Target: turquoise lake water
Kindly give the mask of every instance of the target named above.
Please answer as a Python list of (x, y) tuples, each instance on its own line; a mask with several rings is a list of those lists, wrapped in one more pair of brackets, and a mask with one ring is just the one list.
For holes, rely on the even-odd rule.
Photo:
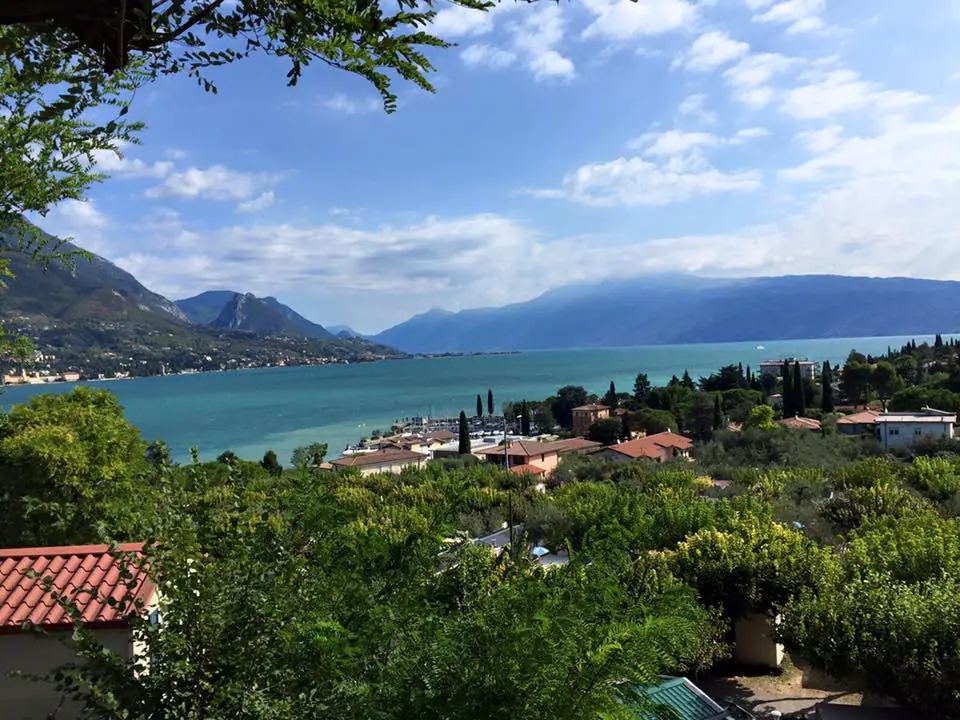
[[(125, 407), (127, 417), (140, 428), (146, 440), (164, 439), (176, 460), (188, 460), (191, 446), (197, 446), (202, 459), (210, 459), (229, 448), (243, 458), (258, 459), (270, 448), (285, 462), (294, 448), (314, 441), (328, 442), (332, 456), (375, 429), (388, 430), (394, 419), (419, 415), (445, 416), (474, 411), (476, 394), (493, 390), (498, 408), (503, 401), (546, 398), (562, 385), (575, 384), (602, 395), (612, 379), (620, 391), (630, 391), (637, 372), (646, 372), (656, 385), (687, 369), (695, 380), (726, 364), (741, 362), (756, 368), (762, 360), (798, 355), (817, 361), (843, 362), (851, 349), (874, 354), (905, 344), (907, 337), (764, 342), (762, 351), (753, 343), (742, 343), (529, 352), (516, 355), (380, 362), (369, 364), (269, 369), (161, 377), (91, 383), (114, 393)], [(3, 404), (23, 403), (41, 392), (69, 392), (71, 384), (4, 388)], [(915, 337), (919, 343), (933, 338)]]

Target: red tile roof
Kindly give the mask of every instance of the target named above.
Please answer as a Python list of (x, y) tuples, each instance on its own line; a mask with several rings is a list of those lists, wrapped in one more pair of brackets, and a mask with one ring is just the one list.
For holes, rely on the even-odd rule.
[(517, 475), (530, 474), (536, 476), (540, 476), (545, 475), (547, 471), (539, 467), (527, 464), (512, 466), (509, 470)]
[(404, 449), (385, 449), (373, 452), (353, 455), (332, 461), (332, 465), (340, 467), (360, 467), (369, 465), (388, 464), (415, 461), (427, 461), (427, 455)]
[(870, 410), (868, 409), (854, 414), (842, 416), (837, 418), (837, 424), (876, 424), (876, 419), (881, 413), (878, 411)]
[(573, 412), (580, 411), (589, 412), (606, 410), (610, 410), (610, 407), (600, 403), (594, 403), (576, 407), (572, 409)]
[(789, 417), (782, 420), (781, 424), (788, 428), (797, 429), (802, 429), (814, 431), (821, 431), (822, 427), (821, 423), (815, 419), (803, 417)]
[(657, 459), (661, 457), (663, 449), (690, 450), (693, 446), (693, 442), (684, 436), (670, 432), (665, 432), (640, 438), (609, 447), (609, 449), (634, 459), (643, 457)]
[[(156, 590), (155, 584), (134, 561), (125, 562), (109, 552), (109, 545), (78, 546), (14, 549), (0, 549), (0, 630), (20, 627), (27, 623), (46, 628), (67, 628), (73, 626), (70, 617), (45, 589), (41, 579), (48, 578), (52, 581), (51, 591), (66, 594), (81, 612), (84, 624), (99, 625), (123, 624), (124, 613), (108, 603), (108, 598), (122, 599), (132, 590), (134, 598), (149, 603)], [(142, 553), (143, 543), (132, 543), (115, 546), (117, 553)], [(125, 563), (134, 577), (127, 581), (120, 577)], [(37, 577), (29, 577), (31, 570)]]
[[(512, 457), (530, 457), (548, 454), (556, 454), (597, 449), (601, 447), (600, 443), (579, 438), (572, 438), (550, 442), (541, 442), (534, 440), (523, 440), (510, 443), (507, 454)], [(476, 451), (476, 454), (504, 456), (503, 444)]]

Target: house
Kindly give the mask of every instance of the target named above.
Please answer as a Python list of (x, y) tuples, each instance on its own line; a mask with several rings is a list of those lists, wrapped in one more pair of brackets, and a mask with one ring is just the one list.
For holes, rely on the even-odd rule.
[(383, 473), (398, 473), (407, 467), (419, 467), (429, 459), (427, 455), (407, 449), (392, 449), (388, 448), (368, 453), (353, 455), (334, 460), (331, 463), (335, 470), (342, 470), (346, 468), (356, 468), (364, 475)]
[(919, 439), (939, 439), (952, 440), (954, 436), (954, 427), (957, 421), (956, 413), (924, 407), (920, 412), (883, 412), (876, 416), (877, 438), (885, 449), (909, 447)]
[(804, 380), (815, 380), (818, 363), (814, 361), (802, 360), (795, 358), (787, 358), (785, 359), (764, 361), (760, 363), (760, 371), (762, 375), (772, 375), (778, 377), (782, 377), (784, 363), (787, 362), (792, 374), (795, 364), (799, 364), (801, 376)]
[(877, 427), (876, 418), (880, 415), (879, 411), (867, 409), (853, 414), (838, 417), (836, 424), (838, 433), (848, 435), (868, 435), (875, 436)]
[(578, 435), (585, 435), (591, 425), (599, 420), (610, 417), (610, 408), (602, 404), (596, 403), (576, 407), (572, 409), (572, 421), (574, 433)]
[(510, 443), (505, 450), (503, 445), (487, 448), (473, 453), (501, 466), (507, 461), (509, 467), (529, 465), (544, 471), (545, 476), (549, 476), (559, 464), (561, 457), (571, 454), (585, 454), (599, 451), (602, 447), (599, 443), (578, 438), (545, 442), (533, 440), (522, 440)]
[[(663, 677), (659, 683), (642, 688), (641, 691), (649, 701), (659, 706), (672, 710), (671, 716), (681, 720), (732, 720), (752, 717), (740, 708), (726, 708), (710, 697), (685, 677)], [(664, 715), (644, 711), (637, 716), (642, 720), (658, 720)]]
[(822, 432), (822, 423), (816, 419), (797, 416), (784, 418), (781, 423), (784, 427), (792, 429), (807, 430), (817, 432)]
[[(119, 600), (132, 593), (132, 598), (142, 602), (146, 613), (157, 608), (157, 587), (128, 553), (142, 554), (143, 544), (135, 543), (116, 546), (113, 553), (108, 545), (10, 549), (0, 549), (0, 696), (4, 720), (24, 720), (56, 716), (57, 720), (70, 720), (79, 717), (79, 708), (55, 690), (53, 685), (10, 675), (16, 671), (25, 675), (42, 676), (66, 663), (76, 661), (76, 656), (61, 640), (70, 636), (74, 625), (68, 614), (43, 588), (42, 578), (52, 579), (51, 590), (71, 596), (82, 615), (82, 622), (104, 646), (129, 659), (139, 652), (130, 628), (119, 609), (107, 601), (111, 598)], [(120, 579), (125, 566), (133, 576), (127, 581)]]
[(601, 451), (597, 456), (613, 460), (633, 460), (645, 458), (663, 462), (676, 458), (689, 459), (693, 443), (690, 439), (678, 434), (669, 431), (647, 436), (608, 447)]

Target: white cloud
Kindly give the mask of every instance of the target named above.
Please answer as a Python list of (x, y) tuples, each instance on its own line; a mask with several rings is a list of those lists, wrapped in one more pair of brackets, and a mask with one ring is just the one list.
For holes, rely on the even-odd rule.
[(676, 61), (675, 66), (682, 66), (692, 71), (710, 71), (742, 57), (748, 53), (749, 45), (745, 42), (735, 40), (722, 31), (712, 31), (700, 35), (692, 44), (688, 52)]
[(274, 203), (275, 197), (274, 191), (270, 190), (262, 193), (254, 199), (239, 203), (236, 208), (238, 212), (256, 212), (265, 209)]
[(718, 118), (717, 114), (705, 107), (707, 95), (703, 93), (696, 93), (688, 96), (682, 101), (678, 107), (678, 115), (682, 118), (690, 118), (697, 122), (706, 125), (711, 125), (716, 123)]
[(485, 44), (474, 44), (466, 47), (461, 53), (461, 58), (465, 65), (472, 67), (483, 66), (493, 69), (501, 69), (509, 66), (516, 60), (516, 56), (513, 52)]
[(570, 79), (576, 75), (573, 62), (555, 48), (563, 41), (565, 26), (561, 8), (548, 5), (541, 6), (535, 5), (528, 9), (528, 14), (510, 28), (513, 39), (512, 50), (523, 56), (528, 67), (536, 79), (540, 80), (556, 78), (561, 79)]
[(629, 142), (628, 147), (635, 149), (644, 149), (644, 154), (663, 157), (685, 153), (695, 148), (714, 147), (721, 143), (721, 139), (712, 134), (699, 132), (686, 132), (674, 129), (660, 133), (647, 133)]
[(699, 17), (694, 3), (683, 0), (583, 0), (583, 4), (596, 18), (582, 33), (584, 39), (599, 38), (621, 40), (658, 35), (678, 30), (692, 24)]
[[(782, 0), (763, 12), (752, 17), (755, 22), (766, 23), (788, 24), (787, 34), (795, 34), (819, 30), (824, 27), (823, 21), (819, 16), (825, 9), (827, 0)], [(770, 3), (764, 3), (755, 9), (767, 7)]]
[(492, 12), (473, 9), (460, 5), (454, 5), (437, 12), (429, 28), (429, 32), (444, 39), (485, 34), (491, 31), (494, 25)]
[(835, 147), (840, 143), (844, 128), (839, 125), (834, 125), (817, 130), (802, 131), (795, 136), (796, 139), (804, 144), (809, 151), (816, 153), (821, 153), (829, 150)]
[(322, 106), (330, 110), (347, 114), (353, 114), (373, 112), (380, 110), (382, 106), (379, 100), (372, 98), (368, 98), (360, 100), (338, 93), (322, 101)]
[(125, 144), (120, 144), (116, 152), (111, 150), (96, 150), (92, 153), (95, 164), (98, 170), (110, 176), (123, 177), (131, 179), (146, 178), (159, 179), (165, 177), (173, 168), (173, 163), (168, 161), (159, 161), (152, 163), (146, 163), (139, 159), (129, 159), (124, 152), (129, 146)]
[(745, 128), (737, 131), (736, 136), (737, 139), (756, 139), (769, 136), (770, 132), (766, 128), (758, 127), (753, 127), (749, 128)]
[(805, 76), (810, 82), (787, 91), (781, 106), (783, 112), (797, 119), (813, 119), (824, 118), (843, 113), (867, 109), (892, 110), (899, 109), (924, 102), (927, 98), (915, 92), (885, 90), (879, 84), (861, 80), (857, 72), (847, 69), (835, 69), (822, 74), (809, 74)]
[(155, 198), (168, 196), (192, 199), (200, 198), (214, 200), (230, 200), (241, 201), (251, 199), (266, 186), (276, 183), (279, 179), (277, 175), (250, 173), (233, 170), (221, 165), (213, 165), (206, 169), (192, 168), (169, 175), (162, 183), (147, 190), (147, 197)]
[(770, 81), (776, 76), (791, 70), (804, 63), (801, 59), (787, 57), (777, 53), (761, 53), (748, 56), (724, 72), (724, 78), (732, 90), (734, 97), (740, 102), (755, 109), (763, 108), (773, 100), (775, 93)]
[(96, 253), (102, 253), (106, 248), (104, 234), (111, 225), (110, 221), (93, 200), (81, 200), (67, 199), (58, 204), (43, 218), (31, 218), (48, 232), (57, 237), (74, 239), (81, 247)]

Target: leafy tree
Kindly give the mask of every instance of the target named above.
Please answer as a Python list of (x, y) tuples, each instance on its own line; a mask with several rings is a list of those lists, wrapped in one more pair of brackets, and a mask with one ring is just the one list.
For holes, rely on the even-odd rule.
[(314, 442), (306, 446), (296, 448), (292, 453), (290, 462), (295, 467), (302, 470), (309, 468), (318, 469), (323, 463), (328, 451), (328, 445), (325, 443)]
[(690, 375), (687, 369), (684, 369), (683, 375), (680, 381), (681, 386), (689, 390), (695, 390), (695, 384)]
[(885, 408), (888, 401), (897, 391), (903, 388), (905, 384), (903, 380), (899, 375), (895, 367), (889, 361), (879, 361), (874, 367), (872, 373), (872, 383)]
[(792, 398), (794, 405), (794, 412), (798, 415), (803, 417), (806, 413), (806, 399), (804, 387), (804, 380), (802, 375), (800, 366), (798, 361), (794, 363), (793, 372), (793, 385)]
[(829, 361), (824, 361), (821, 376), (821, 409), (824, 414), (828, 414), (833, 412), (835, 408), (833, 396), (832, 376), (832, 372)]
[(735, 365), (728, 365), (723, 367), (716, 373), (714, 373), (707, 377), (700, 378), (699, 382), (699, 386), (702, 391), (709, 392), (719, 392), (741, 388), (744, 384), (743, 372), (742, 367)]
[(458, 439), (458, 454), (463, 455), (471, 454), (471, 442), (469, 434), (469, 428), (466, 416), (464, 411), (461, 411), (459, 416)]
[(766, 431), (778, 429), (778, 426), (774, 419), (774, 412), (772, 407), (768, 405), (759, 405), (751, 409), (749, 417), (744, 427), (753, 428)]
[(616, 418), (605, 418), (597, 421), (590, 425), (588, 429), (587, 438), (592, 441), (600, 443), (605, 446), (617, 444), (622, 434), (622, 422)]
[(480, 418), (483, 416), (483, 404), (480, 393), (476, 395), (476, 413), (475, 417)]
[(868, 402), (872, 381), (873, 367), (865, 362), (848, 361), (842, 370), (841, 381), (841, 390), (846, 400), (856, 406)]
[(232, 450), (228, 450), (223, 452), (217, 457), (216, 462), (223, 464), (232, 464), (238, 461), (238, 457)]
[(169, 449), (165, 443), (161, 441), (155, 441), (148, 446), (145, 451), (145, 458), (150, 465), (159, 468), (170, 466), (172, 462), (171, 459)]
[(584, 405), (588, 402), (588, 393), (583, 387), (577, 386), (566, 386), (559, 389), (557, 395), (552, 404), (551, 411), (557, 423), (562, 427), (567, 429), (572, 428), (572, 412), (573, 408)]
[(634, 397), (639, 404), (644, 404), (652, 387), (648, 376), (642, 372), (637, 374), (633, 387)]
[(724, 426), (724, 418), (719, 395), (714, 395), (714, 402), (713, 425), (713, 430), (721, 430)]
[(836, 575), (837, 567), (829, 552), (821, 549), (803, 535), (767, 519), (746, 516), (732, 522), (727, 530), (702, 530), (677, 545), (676, 549), (665, 553), (667, 561), (680, 578), (696, 587), (702, 600), (708, 605), (722, 608), (726, 617), (736, 619), (751, 613), (763, 613), (775, 610), (804, 591), (830, 582)]
[(66, 394), (36, 396), (26, 405), (17, 405), (0, 417), (0, 538), (4, 547), (65, 545), (136, 539), (154, 491), (147, 479), (146, 445), (136, 428), (124, 418), (123, 409), (114, 397), (105, 391), (79, 387)]
[(529, 407), (526, 400), (523, 400), (521, 407), (521, 434), (528, 437), (531, 433), (531, 415)]
[(614, 382), (611, 379), (609, 388), (603, 399), (603, 404), (613, 410), (617, 409), (619, 405), (619, 401)]
[(793, 375), (788, 361), (784, 361), (781, 372), (782, 386), (782, 413), (783, 417), (793, 417), (796, 413), (796, 403), (794, 393)]
[(919, 411), (924, 407), (930, 407), (943, 410), (954, 411), (960, 409), (960, 395), (945, 389), (926, 387), (909, 387), (895, 392), (889, 401), (887, 406), (890, 411)]
[(668, 431), (675, 432), (679, 431), (675, 416), (672, 413), (665, 410), (657, 410), (649, 408), (643, 408), (632, 416), (632, 422), (635, 428), (647, 434), (655, 434)]
[(492, 389), (488, 389), (487, 398), (487, 405), (488, 415), (491, 417), (495, 415), (495, 409), (494, 398), (493, 394)]
[(267, 450), (261, 462), (261, 466), (273, 476), (281, 476), (283, 468), (281, 464), (279, 463), (277, 455), (273, 450)]
[(862, 676), (872, 689), (912, 710), (916, 717), (960, 717), (960, 702), (956, 690), (956, 669), (960, 664), (960, 582), (952, 576), (912, 584), (870, 579), (839, 583), (829, 590), (807, 592), (785, 607), (781, 629), (783, 639), (789, 649), (800, 649), (817, 667), (836, 677)]

